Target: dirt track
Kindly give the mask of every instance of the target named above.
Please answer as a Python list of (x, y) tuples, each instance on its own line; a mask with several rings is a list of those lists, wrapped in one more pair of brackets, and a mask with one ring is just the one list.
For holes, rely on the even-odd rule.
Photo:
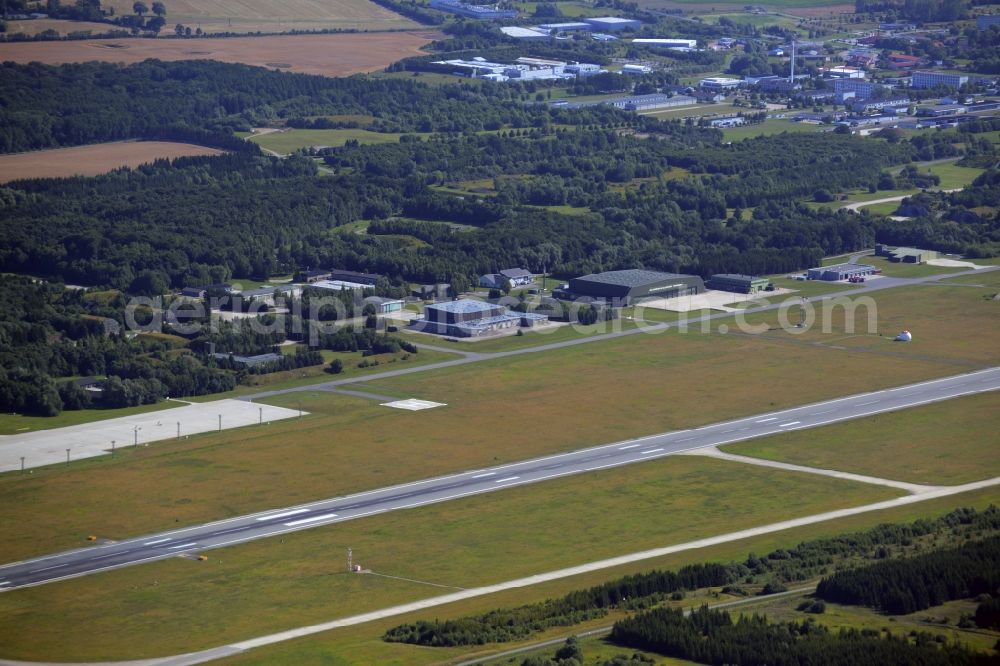
[(437, 33), (426, 31), (410, 32), (291, 35), (256, 37), (177, 39), (121, 39), (54, 42), (0, 43), (0, 60), (26, 63), (34, 61), (55, 65), (74, 62), (97, 61), (130, 64), (153, 58), (168, 61), (204, 59), (274, 68), (294, 72), (337, 76), (378, 70), (402, 58), (418, 54), (421, 47), (437, 37)]

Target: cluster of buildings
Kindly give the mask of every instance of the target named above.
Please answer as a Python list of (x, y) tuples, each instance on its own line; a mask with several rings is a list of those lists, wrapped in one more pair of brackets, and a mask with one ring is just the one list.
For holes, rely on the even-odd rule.
[(579, 21), (542, 24), (530, 27), (510, 26), (501, 27), (500, 31), (507, 36), (518, 40), (539, 41), (561, 38), (569, 33), (580, 32), (590, 32), (594, 38), (600, 41), (607, 41), (617, 39), (612, 35), (608, 34), (629, 30), (639, 30), (642, 23), (638, 20), (611, 16), (583, 18)]
[(497, 5), (477, 5), (464, 3), (459, 0), (430, 0), (430, 8), (475, 19), (486, 20), (515, 19), (519, 16), (517, 9), (502, 9)]
[(478, 337), (506, 329), (521, 327), (532, 327), (548, 322), (548, 317), (542, 314), (514, 312), (502, 305), (470, 299), (460, 299), (425, 305), (422, 317), (411, 320), (410, 327), (414, 330), (454, 337)]
[(590, 63), (568, 62), (529, 57), (520, 57), (513, 63), (496, 63), (477, 57), (470, 60), (460, 59), (437, 61), (432, 64), (449, 67), (455, 75), (501, 82), (514, 81), (574, 79), (590, 76), (604, 72), (599, 65)]

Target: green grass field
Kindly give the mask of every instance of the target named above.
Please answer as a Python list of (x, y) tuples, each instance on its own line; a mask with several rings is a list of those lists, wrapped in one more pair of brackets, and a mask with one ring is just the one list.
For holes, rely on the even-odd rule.
[(992, 392), (879, 415), (811, 430), (736, 443), (723, 447), (726, 452), (826, 469), (830, 469), (930, 485), (954, 485), (1000, 476), (1000, 457), (996, 456), (996, 417), (1000, 410), (1000, 393)]
[[(386, 575), (459, 588), (469, 588), (828, 510), (870, 503), (901, 495), (894, 489), (708, 459), (679, 456), (620, 469), (614, 469), (311, 530), (209, 552), (208, 562), (176, 559), (0, 595), (0, 639), (6, 658), (95, 660), (147, 657), (189, 651), (273, 631), (444, 593), (448, 589), (380, 577)], [(345, 553), (351, 546), (356, 561), (379, 576), (345, 574)]]
[(332, 147), (342, 146), (349, 140), (355, 140), (362, 144), (398, 143), (401, 134), (395, 133), (382, 133), (361, 129), (291, 129), (278, 132), (254, 135), (248, 139), (264, 148), (281, 154), (287, 154), (302, 148), (323, 146)]
[[(382, 642), (379, 638), (384, 631), (401, 623), (431, 618), (456, 618), (500, 607), (509, 607), (559, 596), (574, 590), (583, 589), (627, 574), (648, 571), (655, 568), (674, 568), (697, 562), (728, 562), (745, 558), (751, 552), (762, 554), (778, 548), (790, 548), (803, 541), (867, 529), (886, 522), (909, 522), (922, 518), (933, 518), (961, 505), (982, 508), (1000, 502), (1000, 494), (995, 489), (924, 502), (895, 509), (874, 512), (711, 547), (622, 566), (612, 570), (591, 573), (458, 603), (325, 633), (255, 650), (244, 655), (228, 658), (219, 663), (226, 665), (266, 665), (274, 663), (316, 663), (349, 664), (357, 663), (426, 664), (454, 663), (475, 656), (479, 657), (516, 647), (512, 644), (488, 645), (481, 648), (466, 648), (460, 652), (450, 649), (422, 648)], [(611, 623), (617, 618), (613, 614), (600, 620), (570, 628), (555, 628), (532, 638), (533, 642)]]
[(883, 257), (870, 255), (862, 258), (859, 262), (874, 266), (881, 270), (883, 275), (891, 277), (916, 278), (964, 271), (968, 268), (940, 266), (925, 264), (915, 264), (900, 262), (893, 262)]
[(805, 123), (800, 123), (785, 119), (768, 119), (761, 123), (731, 128), (722, 129), (724, 135), (727, 140), (734, 141), (763, 136), (778, 134), (786, 132), (793, 133), (812, 133), (830, 130), (827, 127)]

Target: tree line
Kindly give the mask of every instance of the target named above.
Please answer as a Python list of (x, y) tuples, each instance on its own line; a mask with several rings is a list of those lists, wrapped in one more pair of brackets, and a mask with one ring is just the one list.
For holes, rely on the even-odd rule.
[(951, 600), (975, 597), (980, 594), (991, 594), (1000, 589), (1000, 538), (995, 537), (981, 541), (967, 544), (960, 548), (927, 553), (909, 558), (882, 562), (847, 571), (841, 571), (825, 578), (817, 586), (816, 595), (827, 601), (846, 604), (867, 606), (893, 615), (903, 615), (940, 605)]
[(734, 620), (728, 612), (702, 607), (686, 617), (681, 609), (655, 608), (615, 622), (609, 640), (620, 646), (655, 652), (666, 656), (708, 664), (792, 666), (911, 666), (916, 663), (925, 666), (975, 666), (995, 663), (994, 657), (952, 644), (939, 644), (926, 635), (911, 643), (907, 637), (895, 635), (890, 631), (843, 629), (836, 633), (813, 621), (770, 623), (765, 616), (742, 616)]

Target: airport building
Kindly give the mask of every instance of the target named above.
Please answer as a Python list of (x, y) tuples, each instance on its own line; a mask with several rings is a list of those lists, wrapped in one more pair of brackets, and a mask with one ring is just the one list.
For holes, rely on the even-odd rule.
[(661, 272), (642, 269), (629, 269), (592, 274), (571, 279), (566, 288), (556, 290), (554, 295), (559, 298), (574, 300), (581, 298), (605, 301), (615, 307), (626, 306), (646, 298), (667, 298), (702, 293), (706, 290), (703, 280), (697, 276)]
[(886, 245), (878, 244), (875, 248), (875, 256), (883, 257), (893, 262), (912, 263), (918, 264), (925, 263), (928, 259), (937, 259), (937, 252), (914, 248), (902, 247), (892, 248)]
[(547, 316), (533, 313), (512, 312), (503, 306), (470, 299), (461, 299), (424, 306), (423, 318), (411, 320), (410, 325), (413, 330), (455, 337), (477, 337), (506, 329), (521, 327), (532, 327), (549, 321)]
[(714, 274), (706, 283), (706, 287), (715, 290), (746, 294), (752, 294), (767, 290), (771, 283), (767, 278), (738, 274)]
[(811, 280), (836, 281), (847, 280), (854, 277), (865, 277), (873, 275), (879, 272), (874, 266), (863, 264), (852, 264), (847, 263), (841, 264), (812, 268), (807, 271), (807, 278)]

